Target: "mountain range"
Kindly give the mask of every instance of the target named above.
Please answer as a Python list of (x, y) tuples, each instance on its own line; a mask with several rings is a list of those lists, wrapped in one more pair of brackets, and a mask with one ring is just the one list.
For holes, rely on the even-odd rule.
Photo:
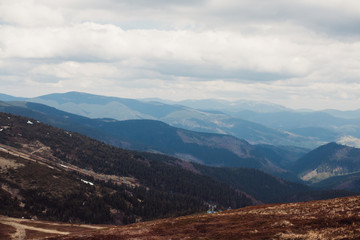
[[(234, 136), (252, 143), (279, 145), (288, 145), (311, 148), (321, 145), (322, 140), (311, 137), (302, 136), (280, 129), (271, 128), (261, 124), (239, 118), (220, 111), (200, 110), (177, 104), (169, 104), (158, 102), (149, 102), (132, 99), (116, 98), (76, 92), (69, 92), (62, 94), (51, 94), (29, 99), (26, 99), (26, 101), (39, 103), (54, 107), (60, 110), (79, 115), (91, 118), (110, 118), (118, 120), (149, 119), (162, 121), (172, 126), (195, 131), (225, 134)], [(0, 99), (8, 100), (10, 96), (0, 97)], [(25, 99), (21, 98), (19, 100), (23, 101)]]
[(71, 131), (75, 131), (88, 136), (118, 147), (141, 151), (154, 152), (170, 155), (184, 160), (212, 166), (238, 167), (257, 168), (277, 176), (292, 180), (297, 178), (288, 170), (292, 163), (310, 150), (304, 148), (266, 145), (253, 145), (245, 141), (229, 135), (209, 133), (197, 132), (174, 127), (162, 122), (154, 120), (133, 120), (119, 121), (112, 119), (92, 119), (61, 111), (41, 104), (28, 102), (4, 102), (0, 104), (0, 111), (30, 117), (45, 123)]
[(173, 102), (173, 104), (179, 104), (197, 109), (201, 109), (205, 111), (216, 111), (225, 113), (230, 116), (257, 123), (269, 128), (281, 130), (299, 136), (305, 137), (315, 145), (311, 147), (315, 147), (316, 143), (323, 144), (328, 142), (335, 141), (345, 144), (360, 147), (360, 109), (351, 111), (344, 111), (329, 109), (320, 111), (304, 110), (294, 110), (286, 108), (282, 106), (270, 103), (262, 102), (241, 101), (231, 102), (220, 100), (209, 99), (207, 100), (189, 100), (177, 102)]
[(328, 142), (337, 141), (358, 146), (359, 141), (349, 141), (350, 138), (360, 139), (360, 110), (352, 111), (327, 110), (321, 111), (315, 111), (305, 110), (297, 111), (274, 104), (265, 102), (243, 101), (230, 102), (222, 100), (209, 99), (205, 100), (189, 100), (174, 102), (158, 99), (138, 100), (103, 96), (77, 92), (51, 94), (28, 99), (11, 97), (7, 95), (0, 95), (0, 100), (17, 100), (41, 103), (68, 112), (91, 118), (112, 118), (118, 120), (149, 119), (162, 121), (172, 126), (195, 131), (228, 134), (255, 144), (289, 145), (310, 148), (317, 147)]
[[(135, 120), (118, 121), (112, 118), (106, 118), (94, 119), (68, 113), (40, 104), (25, 102), (7, 102), (2, 104), (1, 109), (6, 112), (32, 117), (46, 123), (72, 131), (76, 131), (86, 135), (116, 146), (129, 149), (167, 154), (185, 160), (213, 166), (244, 167), (260, 169), (276, 176), (295, 181), (301, 180), (312, 184), (322, 185), (319, 183), (327, 178), (356, 174), (356, 169), (339, 171), (327, 166), (326, 171), (317, 169), (309, 167), (311, 155), (307, 154), (310, 150), (305, 148), (286, 146), (276, 146), (268, 144), (252, 144), (244, 139), (229, 135), (209, 133), (188, 130), (172, 126), (154, 119), (179, 113), (179, 111), (208, 113), (211, 118), (215, 114), (224, 114), (215, 111), (221, 108), (234, 114), (236, 109), (241, 108), (242, 103), (232, 104), (236, 107), (232, 109), (229, 102), (212, 100), (192, 101), (183, 102), (189, 105), (194, 105), (198, 107), (205, 107), (206, 102), (212, 102), (205, 111), (197, 110), (177, 104), (172, 104), (156, 102), (147, 102), (131, 99), (123, 99), (73, 92), (64, 94), (52, 94), (40, 97), (35, 101), (47, 101), (59, 106), (97, 106), (98, 112), (108, 110), (107, 104), (122, 104), (132, 111), (136, 111), (141, 119)], [(350, 124), (356, 125), (356, 111), (350, 112), (332, 111), (323, 112), (295, 112), (276, 105), (267, 104), (266, 110), (256, 112), (248, 110), (237, 112), (242, 113), (247, 112), (248, 116), (252, 116), (252, 120), (260, 119), (275, 127), (287, 129), (303, 134), (305, 138), (313, 139), (320, 138), (329, 142), (341, 135), (333, 130), (329, 130), (333, 125)], [(356, 137), (343, 136), (339, 142), (343, 144), (352, 139), (356, 142)], [(259, 126), (255, 124), (258, 136), (263, 136)], [(344, 114), (343, 118), (330, 115), (330, 112), (334, 112), (338, 115)], [(10, 100), (17, 100), (16, 98), (9, 96), (0, 96)], [(348, 169), (347, 163), (343, 161), (341, 168)], [(112, 113), (121, 115), (122, 112), (115, 109)], [(328, 160), (326, 153), (322, 153), (324, 161)], [(93, 114), (95, 111), (88, 111), (85, 115)], [(153, 120), (144, 120), (145, 115)], [(352, 184), (348, 184), (346, 188), (351, 189)], [(244, 108), (257, 104), (247, 104)], [(337, 184), (333, 188), (341, 188)], [(357, 135), (355, 130), (352, 135)]]
[(341, 191), (317, 191), (302, 184), (285, 181), (255, 169), (210, 167), (180, 160), (166, 155), (126, 150), (117, 148), (79, 134), (47, 125), (35, 119), (8, 114), (0, 112), (0, 152), (1, 158), (0, 193), (1, 201), (0, 214), (52, 220), (94, 223), (116, 223), (121, 224), (162, 217), (183, 215), (206, 210), (208, 204), (215, 204), (219, 208), (235, 208), (262, 203), (289, 202), (302, 200), (321, 199), (337, 196), (345, 196), (353, 193)]

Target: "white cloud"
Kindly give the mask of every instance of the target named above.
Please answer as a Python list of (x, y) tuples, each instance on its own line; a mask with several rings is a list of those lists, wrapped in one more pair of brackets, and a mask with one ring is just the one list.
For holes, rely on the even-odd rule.
[(36, 3), (36, 1), (30, 0), (2, 0), (0, 4), (0, 19), (6, 23), (30, 27), (35, 27), (57, 25), (63, 25), (65, 21), (61, 13), (55, 9), (53, 9), (48, 6)]
[(124, 31), (120, 28), (113, 25), (103, 25), (92, 23), (84, 23), (64, 28), (49, 28), (45, 29), (39, 28), (19, 28), (4, 26), (0, 28), (0, 33), (3, 37), (0, 40), (4, 56), (11, 58), (59, 58), (89, 61), (95, 59), (112, 61), (122, 59), (141, 59), (149, 61), (150, 66), (154, 61), (183, 65), (206, 66), (229, 71), (246, 69), (250, 71), (261, 72), (273, 72), (281, 74), (302, 74), (306, 72), (309, 65), (308, 61), (302, 53), (303, 47), (284, 39), (275, 38), (271, 36), (259, 38), (258, 36), (244, 36), (238, 33), (214, 31), (198, 32), (187, 31), (133, 30)]
[(54, 76), (61, 79), (80, 79), (84, 78), (86, 79), (93, 78), (104, 79), (117, 77), (119, 74), (118, 69), (113, 64), (99, 63), (84, 63), (70, 61), (64, 62), (58, 64), (43, 64), (36, 67), (29, 72), (36, 75), (38, 74), (45, 75)]
[(338, 143), (349, 146), (357, 148), (360, 148), (360, 139), (352, 136), (343, 136), (337, 140)]
[[(229, 0), (170, 1), (158, 0), (153, 1), (77, 0), (48, 1), (44, 0), (1, 0), (0, 5), (0, 84), (6, 83), (5, 93), (33, 94), (75, 90), (99, 93), (113, 92), (117, 96), (131, 95), (135, 97), (159, 97), (179, 99), (186, 98), (204, 98), (215, 97), (233, 99), (243, 98), (273, 101), (295, 107), (324, 107), (336, 104), (356, 108), (355, 102), (359, 100), (360, 62), (360, 37), (358, 27), (360, 23), (360, 9), (358, 1), (350, 0), (345, 2), (339, 0), (319, 1), (301, 0), (295, 1), (275, 0), (271, 1)], [(27, 90), (34, 85), (34, 91)]]

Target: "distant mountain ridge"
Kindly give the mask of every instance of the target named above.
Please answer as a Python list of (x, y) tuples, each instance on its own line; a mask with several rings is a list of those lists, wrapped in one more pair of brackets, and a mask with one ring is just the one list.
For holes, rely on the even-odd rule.
[(277, 112), (284, 111), (290, 111), (290, 109), (280, 105), (267, 102), (253, 101), (246, 100), (234, 101), (231, 102), (223, 100), (209, 99), (202, 100), (186, 100), (175, 102), (178, 104), (197, 109), (208, 110), (215, 110), (224, 112), (233, 113), (246, 110), (250, 110), (263, 113)]
[(135, 120), (119, 121), (112, 119), (92, 119), (64, 112), (42, 104), (22, 102), (15, 103), (0, 103), (0, 111), (34, 118), (42, 122), (46, 123), (72, 131), (78, 132), (116, 146), (129, 149), (154, 152), (158, 152), (170, 155), (186, 160), (213, 166), (244, 167), (257, 168), (276, 175), (294, 180), (295, 179), (287, 169), (290, 164), (309, 150), (300, 148), (278, 147), (267, 145), (252, 145), (247, 142), (228, 135), (196, 132), (173, 127), (167, 124), (153, 120)]
[(215, 113), (224, 113), (245, 120), (263, 125), (270, 128), (285, 131), (300, 136), (309, 138), (309, 141), (318, 142), (318, 146), (328, 142), (335, 141), (348, 144), (352, 146), (360, 147), (360, 143), (343, 141), (344, 137), (351, 138), (360, 138), (360, 109), (351, 111), (330, 110), (332, 109), (319, 111), (305, 110), (292, 110), (279, 105), (263, 102), (241, 101), (230, 102), (222, 100), (209, 99), (205, 100), (188, 100), (170, 103), (174, 104), (178, 104)]
[(0, 93), (0, 101), (24, 101), (27, 99), (25, 98), (20, 97), (16, 97), (9, 95)]
[[(337, 152), (354, 152), (354, 157), (358, 156), (356, 148), (351, 148), (333, 143), (322, 146), (312, 151), (319, 154), (306, 154), (309, 150), (293, 147), (276, 147), (269, 145), (252, 145), (245, 141), (231, 136), (217, 134), (194, 132), (187, 130), (172, 127), (167, 124), (153, 120), (135, 120), (119, 121), (112, 119), (91, 119), (64, 112), (44, 105), (33, 103), (17, 102), (0, 104), (0, 110), (34, 118), (46, 123), (72, 131), (79, 132), (119, 147), (137, 150), (164, 153), (185, 160), (213, 166), (246, 167), (260, 169), (273, 175), (294, 181), (298, 180), (295, 173), (304, 181), (315, 186), (320, 186), (322, 181), (328, 181), (329, 185), (322, 184), (325, 188), (346, 189), (353, 191), (358, 191), (358, 187), (352, 187), (357, 180), (352, 174), (351, 181), (338, 178), (338, 184), (335, 180), (330, 183), (328, 179), (342, 174), (349, 175), (358, 170), (356, 157), (353, 162), (347, 160), (349, 156), (340, 154)], [(335, 153), (345, 159), (337, 165), (333, 160)], [(340, 186), (340, 182), (348, 181), (348, 184)], [(350, 151), (340, 149), (355, 149)]]
[(295, 111), (279, 105), (265, 102), (243, 101), (236, 101), (232, 102), (211, 99), (203, 100), (186, 100), (177, 102), (157, 101), (146, 101), (94, 95), (85, 93), (71, 92), (60, 94), (51, 94), (28, 100), (45, 104), (72, 113), (92, 118), (113, 118), (118, 120), (149, 119), (162, 121), (176, 127), (197, 131), (227, 134), (246, 140), (252, 144), (288, 145), (311, 148), (317, 147), (328, 142), (339, 141), (345, 136), (360, 138), (360, 111), (337, 111), (333, 110), (319, 111)]
[(61, 110), (75, 114), (92, 118), (111, 118), (119, 120), (142, 119), (150, 119), (162, 121), (172, 126), (195, 131), (217, 133), (232, 135), (239, 138), (244, 139), (251, 143), (256, 143), (278, 145), (290, 145), (311, 148), (315, 146), (319, 146), (321, 142), (305, 136), (301, 136), (281, 130), (270, 128), (260, 124), (245, 120), (220, 112), (215, 112), (203, 111), (179, 105), (180, 104), (171, 105), (158, 102), (147, 102), (131, 99), (116, 98), (76, 92), (70, 92), (61, 94), (51, 94), (26, 100), (28, 101), (35, 102), (54, 107)]
[(355, 119), (360, 119), (360, 109), (349, 111), (342, 111), (331, 109), (330, 109), (322, 111), (331, 114), (333, 116), (342, 118)]

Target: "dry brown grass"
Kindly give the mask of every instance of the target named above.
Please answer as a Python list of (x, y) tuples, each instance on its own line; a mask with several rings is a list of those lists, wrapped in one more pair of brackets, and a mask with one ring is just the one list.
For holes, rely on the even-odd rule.
[(155, 240), (170, 239), (311, 239), (315, 240), (324, 239), (360, 239), (360, 197), (348, 197), (322, 201), (315, 201), (302, 203), (282, 204), (276, 204), (257, 206), (211, 214), (196, 215), (145, 222), (126, 226), (104, 226), (76, 225), (46, 222), (6, 218), (2, 216), (0, 227), (0, 236), (5, 239), (10, 236), (17, 237), (21, 236), (25, 239), (43, 238), (68, 240), (83, 239), (151, 239)]
[(278, 204), (248, 207), (241, 209), (212, 214), (198, 215), (166, 219), (112, 228), (94, 233), (89, 232), (85, 234), (71, 234), (67, 236), (59, 236), (51, 239), (155, 239), (270, 239), (360, 239), (360, 197), (350, 197), (331, 200), (289, 204)]

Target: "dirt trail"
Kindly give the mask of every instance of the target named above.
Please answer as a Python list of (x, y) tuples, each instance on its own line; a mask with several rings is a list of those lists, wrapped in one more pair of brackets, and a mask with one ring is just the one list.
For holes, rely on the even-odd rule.
[(0, 216), (0, 220), (2, 224), (8, 225), (14, 227), (17, 231), (12, 235), (12, 239), (17, 240), (21, 240), (26, 239), (26, 230), (31, 230), (40, 232), (45, 233), (62, 235), (66, 235), (70, 233), (70, 232), (59, 231), (55, 230), (49, 229), (40, 228), (26, 225), (26, 221), (29, 221), (27, 220), (19, 219), (9, 218), (11, 217)]
[[(74, 227), (93, 229), (98, 230), (106, 228), (106, 226), (87, 225), (83, 224), (73, 224), (65, 223), (61, 223), (61, 226)], [(54, 223), (48, 222), (46, 222), (46, 225), (52, 226), (50, 225), (57, 226), (60, 224), (55, 222)]]
[(2, 221), (3, 224), (11, 226), (15, 228), (16, 230), (17, 231), (13, 234), (12, 234), (11, 238), (14, 239), (18, 239), (20, 240), (25, 239), (26, 235), (25, 228), (18, 226), (18, 224), (12, 222), (8, 222)]
[(44, 151), (49, 149), (49, 147), (44, 146), (40, 148), (35, 150), (29, 154), (33, 154), (39, 152)]

